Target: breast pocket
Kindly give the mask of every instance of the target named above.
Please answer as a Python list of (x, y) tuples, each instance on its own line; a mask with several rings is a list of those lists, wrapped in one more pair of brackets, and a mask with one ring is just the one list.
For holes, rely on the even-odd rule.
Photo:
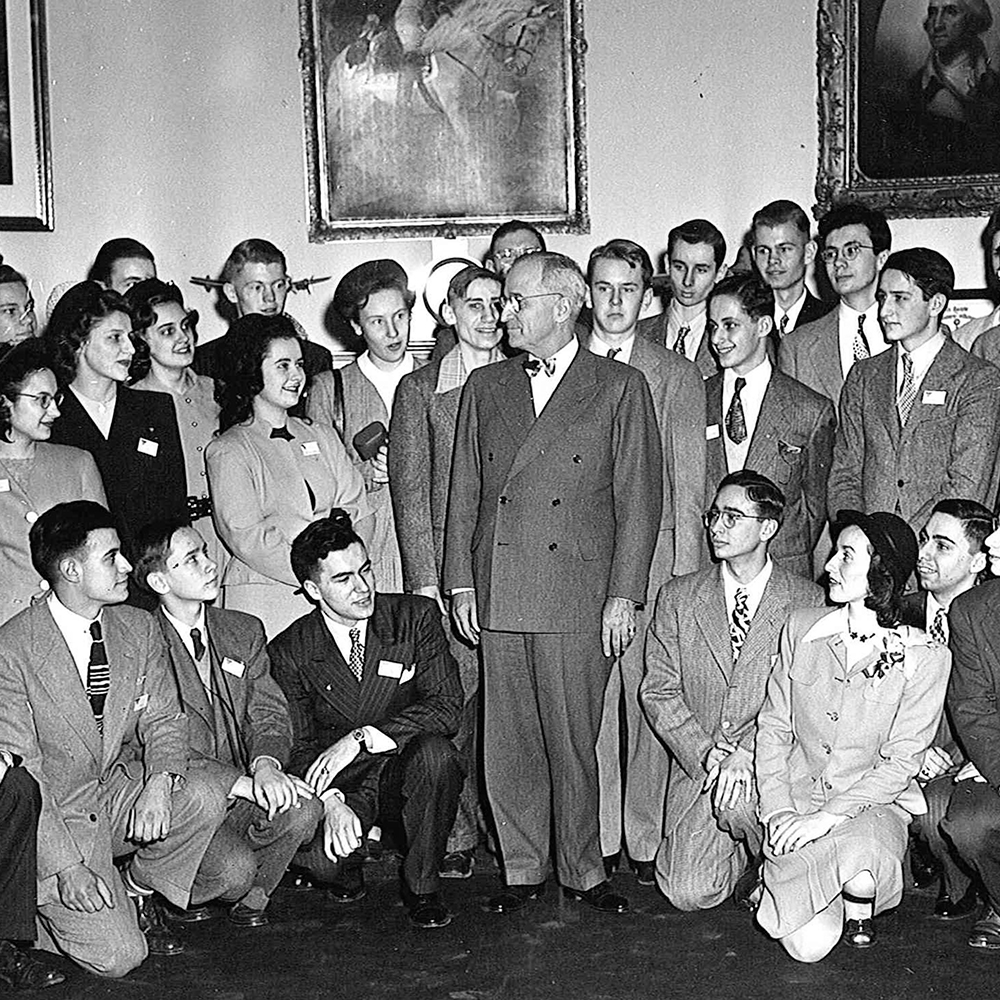
[(775, 464), (775, 480), (783, 488), (786, 493), (790, 493), (794, 496), (800, 489), (807, 453), (805, 440), (779, 438), (777, 442), (778, 460)]

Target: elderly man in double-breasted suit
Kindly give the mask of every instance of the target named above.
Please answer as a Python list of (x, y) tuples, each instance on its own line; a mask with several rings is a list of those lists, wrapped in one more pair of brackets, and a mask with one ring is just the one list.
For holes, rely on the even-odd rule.
[(822, 589), (771, 561), (767, 550), (781, 526), (786, 502), (780, 490), (765, 477), (751, 471), (737, 471), (722, 480), (707, 516), (711, 547), (720, 564), (666, 583), (660, 592), (645, 644), (646, 674), (640, 688), (640, 698), (653, 727), (673, 756), (665, 810), (664, 836), (656, 858), (656, 880), (663, 893), (681, 910), (715, 907), (731, 893), (745, 868), (756, 874), (762, 844), (752, 775), (757, 715), (764, 698), (767, 678), (777, 653), (780, 631), (789, 613), (797, 607), (823, 605)]
[(471, 642), (482, 640), (485, 684), (484, 758), (487, 788), (499, 832), (507, 889), (487, 904), (497, 912), (510, 912), (539, 895), (548, 871), (551, 827), (559, 879), (568, 891), (604, 911), (623, 912), (629, 904), (605, 882), (598, 826), (598, 787), (595, 745), (610, 665), (634, 637), (636, 607), (645, 601), (650, 563), (660, 524), (662, 479), (659, 435), (648, 385), (641, 372), (581, 349), (573, 330), (587, 287), (576, 263), (558, 254), (540, 253), (520, 259), (506, 276), (504, 318), (511, 346), (528, 354), (474, 371), (465, 386), (458, 419), (446, 534), (444, 579), (460, 629)]

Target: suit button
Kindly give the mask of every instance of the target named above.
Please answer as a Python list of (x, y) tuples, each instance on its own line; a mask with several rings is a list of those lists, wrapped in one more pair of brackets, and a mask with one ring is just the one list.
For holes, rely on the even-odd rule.
[(499, 498), (499, 504), (504, 505), (508, 502), (508, 498), (506, 496), (502, 495)]
[(905, 485), (905, 480), (901, 479), (897, 480), (897, 487), (902, 489)]
[(839, 716), (837, 712), (829, 712), (828, 715), (831, 720), (835, 722), (839, 720)]
[(561, 501), (559, 498), (556, 498), (552, 500), (552, 507), (556, 507), (560, 505)]
[(97, 815), (93, 813), (92, 813), (88, 815), (91, 822), (97, 822)]
[(721, 724), (722, 728), (728, 730), (731, 726), (731, 722), (728, 720), (723, 720)]
[(827, 781), (823, 782), (824, 787), (829, 791), (832, 787), (831, 783)]
[(573, 462), (578, 464), (582, 462), (582, 458), (579, 454), (575, 454), (573, 457)]
[(831, 746), (828, 744), (824, 743), (823, 746), (824, 751), (827, 755), (831, 754), (832, 750)]
[(556, 551), (558, 547), (557, 543), (554, 542), (549, 545), (549, 551)]

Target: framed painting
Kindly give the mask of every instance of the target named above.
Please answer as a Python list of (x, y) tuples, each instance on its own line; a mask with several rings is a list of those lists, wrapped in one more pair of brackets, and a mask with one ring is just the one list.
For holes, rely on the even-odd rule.
[(499, 222), (516, 216), (555, 233), (589, 231), (585, 140), (583, 0), (300, 0), (301, 51), (311, 240), (453, 237), (491, 232)]
[(1000, 25), (994, 23), (990, 0), (819, 0), (817, 33), (818, 61), (819, 162), (816, 189), (816, 215), (843, 201), (861, 200), (893, 217), (966, 216), (989, 213), (1000, 200), (1000, 73)]

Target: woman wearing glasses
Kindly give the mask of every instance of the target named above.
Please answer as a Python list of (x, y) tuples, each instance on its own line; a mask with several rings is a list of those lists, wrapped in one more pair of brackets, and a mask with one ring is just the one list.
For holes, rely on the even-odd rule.
[(917, 562), (917, 542), (910, 527), (893, 513), (841, 510), (834, 526), (835, 551), (826, 565), (830, 600), (838, 608), (795, 611), (786, 624), (759, 718), (755, 763), (761, 818), (766, 830), (763, 890), (756, 920), (796, 960), (813, 963), (825, 957), (841, 938), (848, 947), (867, 948), (875, 943), (874, 915), (899, 904), (903, 887), (902, 865), (910, 817), (927, 811), (922, 792), (914, 779), (940, 720), (950, 666), (950, 653), (920, 630), (902, 625), (900, 599)]
[(93, 456), (79, 449), (49, 443), (53, 423), (60, 414), (61, 395), (42, 344), (35, 339), (7, 350), (0, 358), (0, 581), (0, 623), (27, 607), (33, 597), (43, 592), (39, 575), (32, 566), (28, 540), (30, 528), (40, 514), (59, 503), (83, 498), (105, 504), (105, 493)]

